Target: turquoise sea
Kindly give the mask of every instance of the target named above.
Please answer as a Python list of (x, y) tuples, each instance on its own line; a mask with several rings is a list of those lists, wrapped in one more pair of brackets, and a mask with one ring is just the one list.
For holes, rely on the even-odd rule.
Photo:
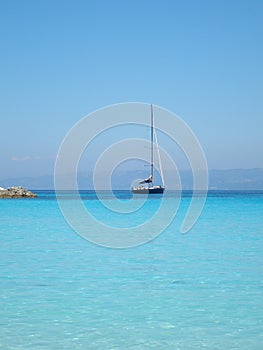
[[(54, 192), (40, 190), (38, 199), (0, 199), (1, 226), (0, 265), (0, 349), (7, 350), (94, 350), (126, 349), (191, 350), (205, 349), (214, 350), (259, 350), (263, 348), (263, 192), (209, 192), (202, 215), (190, 232), (184, 235), (180, 234), (180, 226), (191, 198), (189, 193), (184, 194), (176, 218), (162, 234), (149, 243), (129, 249), (110, 249), (93, 244), (77, 235), (66, 223), (59, 209)], [(82, 193), (84, 203), (100, 217), (110, 218), (93, 193)], [(155, 207), (160, 198), (150, 197), (147, 202), (148, 208)], [(129, 199), (128, 192), (118, 192), (118, 197), (125, 201)], [(65, 200), (75, 201), (74, 194), (66, 194)], [(168, 198), (173, 206), (174, 197)]]

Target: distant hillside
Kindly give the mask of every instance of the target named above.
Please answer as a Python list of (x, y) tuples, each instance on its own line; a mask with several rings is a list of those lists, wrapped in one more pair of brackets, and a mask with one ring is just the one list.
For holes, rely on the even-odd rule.
[(241, 169), (219, 170), (211, 170), (209, 173), (210, 177), (209, 182), (209, 188), (211, 189), (240, 190), (238, 189), (247, 190), (254, 190), (258, 189), (263, 190), (263, 168), (258, 169)]
[(4, 187), (5, 188), (11, 186), (22, 186), (29, 189), (53, 189), (54, 187), (54, 180), (52, 175), (48, 176), (34, 177), (32, 177), (10, 178), (2, 180), (0, 180), (0, 186)]
[[(209, 189), (228, 190), (263, 190), (263, 168), (257, 169), (241, 169), (219, 170), (209, 170)], [(54, 180), (52, 175), (48, 175), (50, 176), (32, 177), (12, 178), (0, 180), (0, 187), (19, 186), (19, 185), (33, 190), (42, 189), (54, 189)], [(144, 178), (145, 174), (139, 171), (134, 170), (129, 172), (120, 172), (115, 174), (112, 180), (112, 187), (115, 189), (129, 189), (134, 179), (139, 178)], [(79, 175), (78, 179), (79, 189), (92, 189), (92, 174), (85, 175)], [(180, 175), (183, 189), (192, 189), (192, 173), (189, 171), (180, 171)], [(172, 178), (173, 174), (169, 173), (169, 177)], [(65, 180), (65, 187), (66, 185), (66, 178)]]

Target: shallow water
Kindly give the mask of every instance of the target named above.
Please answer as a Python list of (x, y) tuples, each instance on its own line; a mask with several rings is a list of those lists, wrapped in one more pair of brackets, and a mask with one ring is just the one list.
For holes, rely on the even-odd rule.
[[(185, 235), (180, 234), (180, 226), (191, 197), (189, 193), (184, 194), (177, 216), (170, 226), (158, 237), (149, 243), (130, 249), (111, 249), (95, 245), (77, 235), (65, 222), (52, 191), (39, 192), (39, 199), (24, 199), (0, 200), (1, 222), (0, 231), (1, 235), (0, 258), (1, 273), (0, 284), (0, 349), (35, 349), (96, 350), (115, 349), (136, 349), (184, 350), (209, 349), (258, 350), (263, 348), (263, 192), (214, 192), (209, 194), (203, 213), (191, 231)], [(108, 225), (111, 219), (121, 226), (121, 222), (105, 212), (94, 193), (82, 193), (84, 204), (100, 219), (104, 219)], [(158, 198), (150, 198), (146, 204), (149, 211), (157, 205)], [(124, 201), (129, 199), (128, 192), (119, 192), (118, 197)], [(74, 193), (60, 194), (74, 202)], [(138, 223), (144, 214), (138, 212)], [(112, 195), (105, 194), (111, 202)], [(171, 193), (171, 204), (174, 199)]]

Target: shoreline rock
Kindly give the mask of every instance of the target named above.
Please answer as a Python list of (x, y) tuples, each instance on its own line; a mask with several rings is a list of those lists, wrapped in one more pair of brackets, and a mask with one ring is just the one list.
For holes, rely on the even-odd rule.
[(5, 188), (0, 187), (0, 198), (34, 198), (38, 196), (34, 193), (26, 189), (21, 186), (17, 186), (19, 187), (10, 187), (5, 189)]

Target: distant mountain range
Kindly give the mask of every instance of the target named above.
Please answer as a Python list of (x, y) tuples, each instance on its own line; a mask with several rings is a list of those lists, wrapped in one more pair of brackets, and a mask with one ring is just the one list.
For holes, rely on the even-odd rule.
[[(263, 190), (263, 168), (257, 168), (255, 169), (241, 169), (219, 170), (209, 170), (209, 189), (214, 190)], [(19, 185), (33, 190), (42, 189), (54, 189), (54, 179), (52, 174), (47, 176), (31, 177), (11, 178), (0, 180), (0, 187), (18, 186)], [(139, 171), (133, 170), (134, 171), (117, 172), (112, 179), (112, 189), (130, 189), (132, 182), (135, 178), (145, 178), (145, 175)], [(192, 189), (192, 180), (193, 180), (191, 171), (179, 171), (183, 190), (187, 190)], [(79, 189), (93, 189), (92, 178), (92, 173), (85, 175), (78, 175), (78, 181)]]
[(219, 170), (211, 170), (209, 173), (210, 180), (209, 181), (209, 188), (212, 189), (235, 190), (263, 190), (263, 168), (258, 168), (256, 169), (241, 169)]

